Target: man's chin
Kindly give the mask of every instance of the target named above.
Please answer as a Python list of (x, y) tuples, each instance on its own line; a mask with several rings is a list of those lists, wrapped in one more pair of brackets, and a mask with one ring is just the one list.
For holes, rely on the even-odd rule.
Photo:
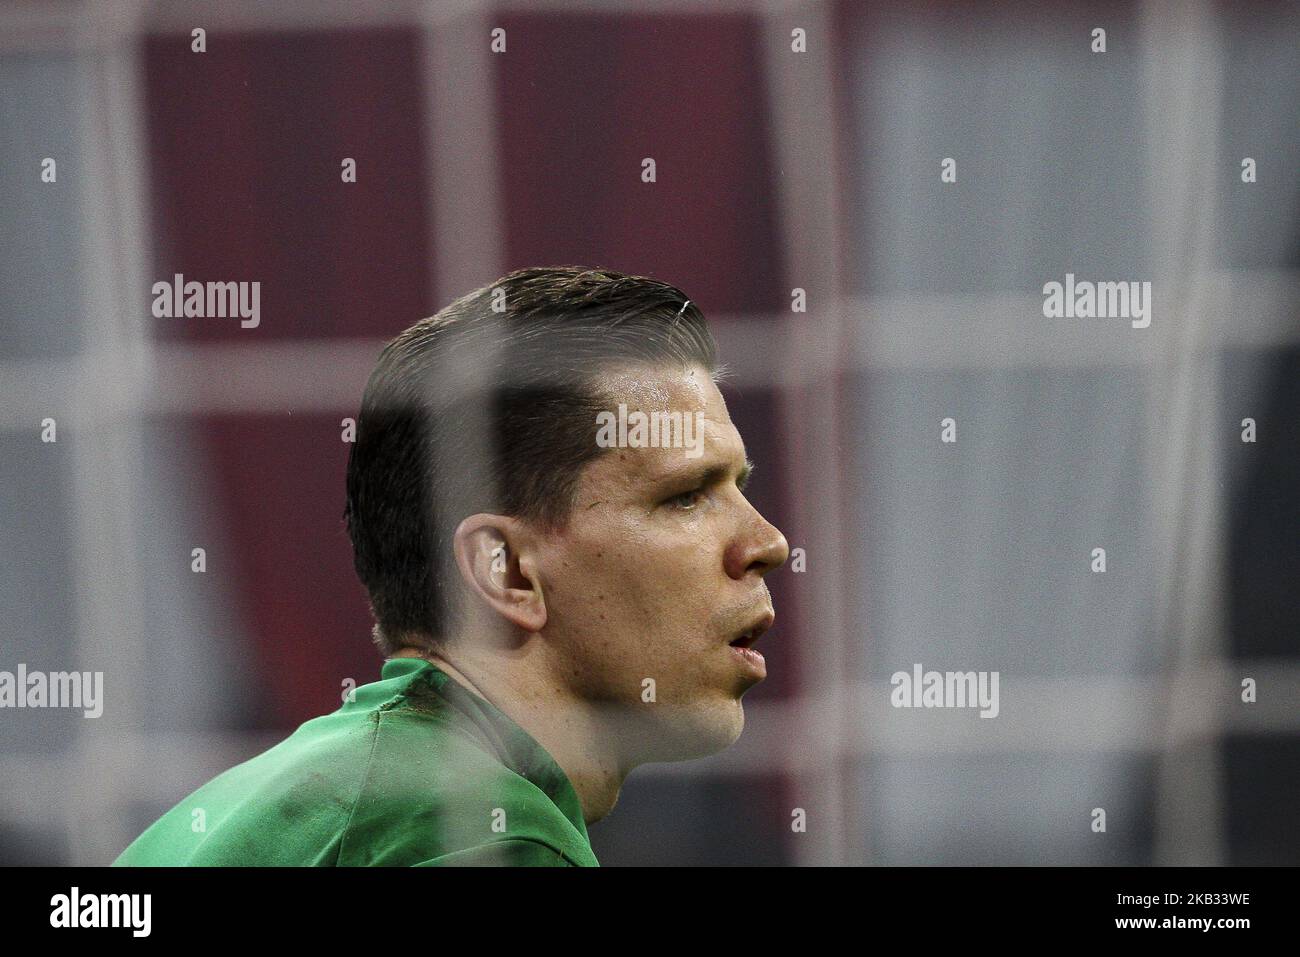
[(729, 697), (704, 707), (692, 708), (687, 712), (669, 715), (670, 721), (660, 723), (643, 739), (651, 756), (646, 758), (646, 762), (668, 762), (698, 759), (718, 753), (736, 742), (744, 728), (744, 710), (739, 698)]

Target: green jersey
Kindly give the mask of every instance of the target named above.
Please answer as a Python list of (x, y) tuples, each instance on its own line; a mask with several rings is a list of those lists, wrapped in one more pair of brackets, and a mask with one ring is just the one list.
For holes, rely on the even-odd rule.
[(115, 860), (114, 866), (243, 865), (265, 866), (446, 865), (522, 865), (599, 866), (590, 845), (578, 797), (566, 775), (539, 743), (494, 706), (423, 659), (397, 658), (386, 661), (379, 681), (360, 687), (336, 712), (307, 721), (283, 742), (209, 781), (148, 828)]

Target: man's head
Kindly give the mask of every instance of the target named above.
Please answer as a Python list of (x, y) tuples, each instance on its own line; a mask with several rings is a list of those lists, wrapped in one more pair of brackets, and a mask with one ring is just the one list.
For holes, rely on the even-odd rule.
[[(715, 347), (702, 315), (678, 289), (654, 280), (599, 270), (559, 267), (520, 270), (464, 297), (403, 333), (386, 347), (368, 383), (348, 468), (346, 519), (359, 575), (369, 591), (379, 647), (386, 656), (411, 647), (447, 656), (493, 654), (544, 677), (550, 693), (587, 703), (636, 744), (637, 760), (668, 760), (713, 752), (734, 740), (744, 723), (739, 697), (763, 676), (761, 658), (730, 646), (742, 634), (770, 624), (771, 604), (762, 576), (786, 559), (785, 539), (752, 508), (741, 492), (750, 467), (720, 392)], [(654, 429), (637, 431), (638, 414), (655, 421)]]

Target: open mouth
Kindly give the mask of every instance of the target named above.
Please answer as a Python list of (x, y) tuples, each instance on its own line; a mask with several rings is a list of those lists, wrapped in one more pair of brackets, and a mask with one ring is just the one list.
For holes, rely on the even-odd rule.
[(740, 648), (749, 648), (772, 626), (773, 616), (769, 613), (763, 616), (729, 642), (730, 646)]

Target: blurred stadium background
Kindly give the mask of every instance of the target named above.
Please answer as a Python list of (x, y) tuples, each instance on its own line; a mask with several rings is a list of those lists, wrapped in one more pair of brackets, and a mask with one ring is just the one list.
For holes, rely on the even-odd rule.
[[(1300, 5), (1293, 3), (1066, 3), (430, 2), (108, 3), (25, 2), (0, 6), (0, 537), (0, 669), (103, 670), (107, 706), (97, 721), (69, 711), (0, 710), (0, 863), (104, 863), (192, 788), (337, 705), (343, 680), (373, 681), (380, 666), (340, 517), (347, 446), (339, 440), (382, 341), (461, 294), (521, 265), (594, 264), (672, 281), (703, 308), (736, 375), (726, 396), (757, 468), (750, 498), (808, 557), (807, 572), (770, 575), (779, 624), (764, 642), (771, 677), (746, 697), (747, 730), (735, 748), (708, 760), (638, 769), (592, 842), (603, 864), (1300, 864), (1300, 641), (1299, 145)], [(1001, 716), (891, 710), (888, 677), (912, 666), (1001, 671)], [(1043, 319), (1041, 286), (1065, 276), (1153, 282), (1154, 322)], [(172, 277), (262, 281), (262, 323), (152, 318), (150, 285)], [(958, 446), (937, 442), (942, 417), (958, 419)], [(958, 160), (958, 184), (939, 184), (941, 158)], [(1107, 574), (1089, 572), (1089, 550), (1107, 548)], [(488, 51), (491, 28), (506, 29), (508, 54)], [(357, 159), (359, 182), (340, 184), (342, 158)], [(1258, 681), (1258, 703), (1239, 701), (1242, 677)], [(58, 443), (39, 441), (42, 418), (58, 420)], [(1241, 183), (1241, 158), (1257, 159), (1258, 183)], [(207, 548), (207, 574), (189, 571), (194, 546)], [(40, 182), (42, 158), (57, 158), (57, 184)], [(1260, 423), (1257, 444), (1238, 437), (1245, 416)], [(1107, 809), (1107, 833), (1091, 833), (1091, 808)], [(658, 183), (639, 181), (645, 156), (657, 159)], [(207, 30), (207, 53), (190, 52), (192, 28)], [(1107, 53), (1090, 52), (1092, 28), (1107, 30)], [(793, 29), (807, 30), (808, 53), (790, 52)], [(807, 313), (790, 311), (793, 288), (807, 290)], [(791, 831), (791, 809), (806, 809), (807, 833)]]

